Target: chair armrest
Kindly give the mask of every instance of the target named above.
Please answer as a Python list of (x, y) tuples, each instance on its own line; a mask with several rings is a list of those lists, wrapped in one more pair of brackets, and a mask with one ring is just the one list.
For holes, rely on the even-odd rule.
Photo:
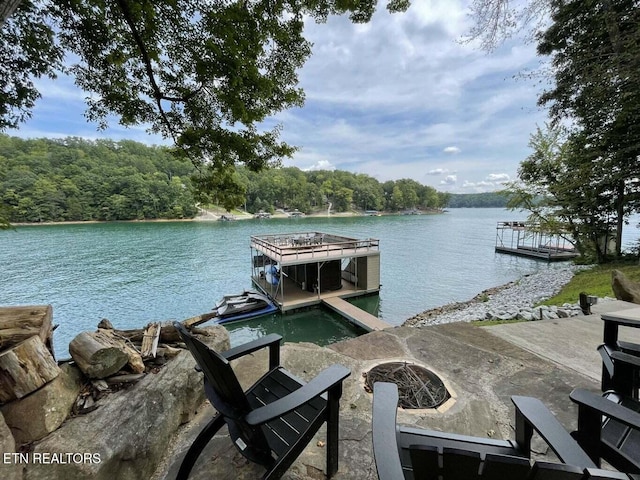
[(625, 353), (628, 353), (633, 355), (640, 356), (640, 344), (623, 341), (618, 340), (618, 344), (619, 348)]
[(563, 463), (585, 468), (595, 468), (595, 464), (542, 402), (536, 398), (519, 396), (512, 396), (512, 400), (516, 409), (516, 442), (528, 456), (531, 450), (530, 445), (534, 429), (554, 452)]
[(596, 348), (602, 358), (603, 366), (606, 370), (609, 377), (613, 377), (614, 373), (614, 366), (611, 355), (612, 351), (613, 351), (611, 347), (605, 344), (600, 345)]
[(351, 374), (349, 369), (339, 364), (335, 364), (325, 369), (309, 382), (286, 396), (264, 406), (251, 411), (246, 417), (247, 424), (256, 425), (260, 425), (279, 417), (296, 409), (325, 392), (342, 383), (343, 380)]
[(269, 347), (269, 368), (270, 370), (280, 365), (279, 354), (281, 336), (276, 334), (270, 334), (255, 340), (230, 349), (220, 354), (223, 356), (229, 361), (236, 359), (266, 347)]
[(583, 389), (575, 389), (570, 393), (570, 398), (574, 403), (578, 404), (581, 409), (585, 408), (606, 416), (614, 419), (634, 429), (640, 430), (640, 414), (632, 410), (607, 399), (601, 396)]
[(619, 351), (611, 351), (611, 358), (617, 362), (621, 362), (640, 369), (640, 357), (627, 353)]
[[(622, 326), (626, 326), (631, 327), (640, 328), (640, 319), (628, 318), (621, 317), (614, 315), (616, 314), (612, 314), (602, 313), (601, 318), (605, 323), (608, 322), (612, 324), (616, 324)], [(624, 311), (622, 312), (615, 312), (621, 315), (624, 315)]]
[(379, 480), (396, 480), (404, 478), (403, 471), (398, 450), (396, 421), (398, 401), (398, 389), (396, 383), (376, 382), (373, 389), (373, 414), (372, 423), (373, 451)]

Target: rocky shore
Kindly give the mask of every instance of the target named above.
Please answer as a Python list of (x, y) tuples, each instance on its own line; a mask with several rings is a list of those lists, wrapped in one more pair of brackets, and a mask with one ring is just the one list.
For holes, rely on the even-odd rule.
[(553, 318), (565, 318), (582, 314), (578, 304), (565, 304), (561, 306), (546, 306), (534, 307), (538, 303), (555, 295), (564, 285), (568, 283), (576, 272), (587, 267), (570, 264), (566, 264), (556, 268), (542, 270), (533, 274), (527, 275), (516, 281), (497, 287), (485, 290), (469, 301), (452, 303), (423, 312), (405, 321), (403, 325), (415, 327), (456, 322), (466, 322), (484, 320), (508, 320), (517, 319), (526, 321)]

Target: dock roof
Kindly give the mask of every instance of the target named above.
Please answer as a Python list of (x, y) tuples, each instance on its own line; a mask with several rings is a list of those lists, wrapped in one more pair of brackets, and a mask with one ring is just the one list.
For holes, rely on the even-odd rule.
[(342, 258), (374, 255), (379, 254), (379, 240), (370, 238), (366, 239), (360, 239), (322, 232), (300, 232), (296, 233), (286, 233), (251, 236), (251, 247), (281, 264), (293, 264)]

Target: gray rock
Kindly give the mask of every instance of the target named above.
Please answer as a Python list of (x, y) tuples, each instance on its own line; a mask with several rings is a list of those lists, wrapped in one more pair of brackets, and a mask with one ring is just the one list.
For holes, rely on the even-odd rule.
[[(188, 420), (202, 404), (204, 399), (201, 374), (194, 369), (195, 362), (188, 351), (183, 351), (164, 365), (157, 373), (150, 373), (131, 387), (108, 395), (99, 400), (97, 410), (68, 420), (63, 426), (34, 445), (32, 455), (75, 453), (88, 454), (88, 460), (51, 464), (31, 462), (26, 469), (25, 480), (77, 480), (90, 478), (100, 480), (133, 480), (150, 478), (165, 454), (166, 450), (179, 426)], [(217, 338), (218, 345), (213, 346), (220, 351), (229, 348), (228, 335), (223, 327), (212, 327), (219, 330), (208, 339)]]
[(612, 270), (612, 289), (617, 299), (638, 304), (640, 304), (640, 285), (636, 282), (631, 281), (625, 274), (618, 270)]
[(530, 321), (534, 320), (534, 318), (531, 312), (526, 311), (522, 310), (524, 311), (519, 312), (517, 316), (517, 319), (526, 321)]
[(17, 444), (31, 443), (44, 437), (58, 428), (67, 418), (80, 391), (82, 383), (82, 375), (76, 367), (66, 364), (61, 367), (61, 373), (53, 380), (31, 394), (2, 406), (1, 410), (7, 424), (11, 430)]
[[(481, 319), (503, 318), (509, 312), (513, 313), (513, 319), (523, 311), (530, 312), (533, 320), (541, 319), (539, 307), (533, 308), (534, 305), (556, 294), (566, 283), (570, 281), (575, 272), (585, 267), (568, 264), (551, 266), (542, 269), (532, 274), (522, 277), (519, 281), (510, 283), (497, 289), (483, 302), (471, 301), (447, 305), (423, 313), (404, 323), (409, 326), (418, 326), (448, 323)], [(570, 315), (580, 314), (579, 305), (575, 304), (566, 304)], [(554, 307), (555, 311), (563, 311), (564, 307)], [(543, 311), (548, 311), (550, 307), (544, 307)], [(542, 318), (549, 318), (544, 314)]]
[(22, 478), (22, 466), (19, 458), (16, 454), (16, 444), (10, 429), (7, 425), (2, 414), (0, 412), (0, 454), (2, 454), (2, 458), (0, 458), (0, 477), (4, 480), (18, 480)]

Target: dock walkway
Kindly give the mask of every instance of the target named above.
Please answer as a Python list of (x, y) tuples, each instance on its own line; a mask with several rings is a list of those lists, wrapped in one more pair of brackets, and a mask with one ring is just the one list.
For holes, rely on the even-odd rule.
[(382, 330), (391, 326), (377, 317), (353, 305), (339, 297), (333, 297), (331, 298), (325, 298), (322, 303), (357, 325), (364, 329), (368, 332)]

